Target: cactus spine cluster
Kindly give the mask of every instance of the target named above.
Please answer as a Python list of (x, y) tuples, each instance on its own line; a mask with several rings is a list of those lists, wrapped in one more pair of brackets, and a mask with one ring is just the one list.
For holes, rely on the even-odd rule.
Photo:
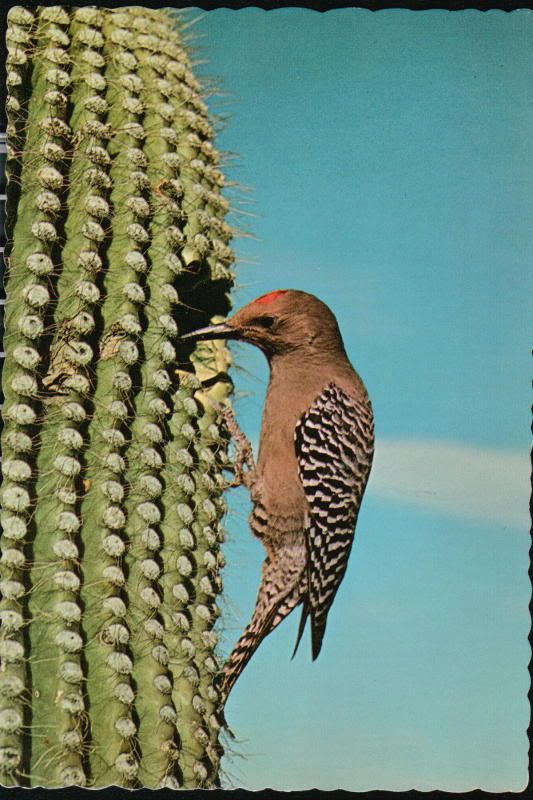
[(0, 785), (46, 786), (207, 787), (218, 785), (221, 713), (216, 684), (216, 599), (221, 590), (223, 490), (227, 443), (208, 398), (226, 399), (228, 357), (224, 347), (204, 342), (193, 355), (195, 370), (176, 335), (228, 312), (232, 272), (231, 230), (224, 219), (228, 206), (206, 106), (172, 15), (139, 7), (113, 9), (47, 7), (10, 9), (8, 29), (8, 267), (6, 285), (2, 515), (0, 602)]

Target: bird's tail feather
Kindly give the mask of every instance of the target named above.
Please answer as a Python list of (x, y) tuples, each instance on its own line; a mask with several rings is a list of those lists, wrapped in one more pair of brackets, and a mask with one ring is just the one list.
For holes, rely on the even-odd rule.
[(276, 611), (275, 607), (268, 615), (262, 618), (255, 614), (250, 622), (241, 635), (224, 667), (221, 688), (221, 692), (224, 703), (235, 683), (262, 641), (273, 629), (271, 621)]
[(263, 564), (262, 579), (252, 619), (241, 635), (224, 667), (221, 688), (224, 702), (238, 678), (264, 638), (301, 602), (306, 585), (304, 579), (304, 565), (300, 561), (299, 553), (291, 564), (286, 560), (282, 562), (284, 571), (280, 573), (280, 565), (277, 560), (273, 561), (268, 557)]

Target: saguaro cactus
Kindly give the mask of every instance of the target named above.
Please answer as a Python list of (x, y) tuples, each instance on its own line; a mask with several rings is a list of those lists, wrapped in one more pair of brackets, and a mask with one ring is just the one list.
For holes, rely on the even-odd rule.
[(136, 7), (115, 9), (53, 7), (10, 9), (8, 31), (8, 237), (6, 289), (1, 567), (0, 784), (57, 787), (62, 785), (204, 787), (217, 785), (221, 717), (216, 684), (216, 599), (221, 590), (223, 490), (226, 439), (208, 397), (226, 398), (228, 355), (222, 346), (205, 343), (192, 355), (180, 349), (177, 335), (228, 311), (232, 274), (231, 229), (223, 219), (228, 209), (210, 121), (175, 20), (169, 13)]

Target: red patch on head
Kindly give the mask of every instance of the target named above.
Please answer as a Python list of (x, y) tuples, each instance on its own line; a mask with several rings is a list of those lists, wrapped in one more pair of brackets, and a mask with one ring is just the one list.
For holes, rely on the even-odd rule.
[(282, 295), (288, 291), (286, 290), (277, 290), (266, 294), (256, 299), (256, 303), (264, 304), (268, 304), (272, 302)]

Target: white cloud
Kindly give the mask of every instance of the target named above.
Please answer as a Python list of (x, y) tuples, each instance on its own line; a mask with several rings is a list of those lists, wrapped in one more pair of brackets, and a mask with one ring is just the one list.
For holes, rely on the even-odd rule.
[(499, 524), (529, 530), (530, 461), (528, 452), (471, 446), (440, 440), (382, 439), (376, 442), (376, 450), (368, 492), (395, 500), (420, 505), (441, 512), (495, 522)]

